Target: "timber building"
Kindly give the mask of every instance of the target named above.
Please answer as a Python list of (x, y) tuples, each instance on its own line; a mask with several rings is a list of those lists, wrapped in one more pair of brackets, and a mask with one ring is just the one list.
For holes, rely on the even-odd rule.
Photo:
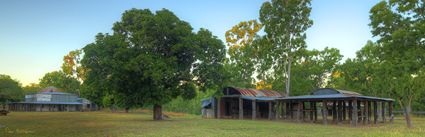
[(217, 99), (217, 104), (215, 109), (216, 113), (216, 118), (225, 119), (254, 119), (285, 120), (300, 122), (331, 124), (350, 124), (355, 127), (359, 124), (372, 124), (385, 123), (388, 119), (391, 123), (393, 120), (393, 111), (394, 99), (367, 96), (351, 91), (340, 90), (329, 88), (323, 88), (315, 90), (309, 95), (285, 97), (278, 92), (270, 90), (264, 90), (246, 89), (231, 87), (223, 88), (223, 96)]
[(57, 88), (53, 87), (49, 87), (37, 93), (33, 94), (25, 95), (25, 100), (21, 102), (17, 102), (9, 103), (9, 111), (37, 111), (41, 112), (62, 111), (80, 111), (95, 110), (97, 105), (91, 103), (89, 100), (83, 98), (79, 98), (79, 96), (74, 94), (64, 92), (60, 92)]

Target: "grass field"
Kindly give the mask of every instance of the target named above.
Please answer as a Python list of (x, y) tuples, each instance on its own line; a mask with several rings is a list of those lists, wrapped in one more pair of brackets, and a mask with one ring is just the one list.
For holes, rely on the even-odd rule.
[(263, 137), (268, 136), (309, 136), (313, 137), (322, 136), (425, 136), (425, 118), (419, 117), (414, 118), (415, 129), (406, 129), (403, 119), (397, 117), (394, 124), (389, 124), (374, 126), (365, 126), (354, 128), (344, 125), (340, 126), (336, 125), (330, 125), (326, 126), (319, 124), (294, 123), (285, 121), (274, 121), (260, 120), (256, 121), (248, 120), (229, 120), (203, 119), (198, 116), (173, 113), (167, 113), (172, 118), (164, 121), (151, 121), (152, 117), (149, 112), (143, 111), (144, 112), (122, 113), (98, 112), (13, 112), (8, 116), (0, 116), (0, 136), (4, 137), (13, 136), (44, 136), (54, 137), (65, 136), (85, 137), (120, 136), (180, 136), (184, 137), (189, 136), (259, 136)]

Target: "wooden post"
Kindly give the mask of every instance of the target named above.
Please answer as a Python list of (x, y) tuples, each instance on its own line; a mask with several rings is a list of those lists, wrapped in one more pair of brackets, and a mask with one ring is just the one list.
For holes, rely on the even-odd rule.
[(239, 119), (241, 119), (242, 120), (244, 115), (243, 112), (243, 100), (240, 96), (239, 98)]
[(323, 115), (322, 113), (323, 120), (323, 124), (326, 125), (328, 124), (327, 117), (328, 110), (327, 109), (327, 101), (323, 100), (325, 101), (322, 101), (322, 111)]
[(222, 102), (221, 97), (219, 97), (217, 103), (217, 118), (220, 119), (221, 117), (221, 109), (222, 105), (221, 107), (221, 100)]
[(293, 112), (294, 108), (294, 102), (290, 101), (292, 102), (289, 102), (289, 115), (291, 116), (291, 120), (294, 120), (294, 110)]
[(377, 101), (373, 101), (373, 109), (374, 113), (373, 111), (374, 117), (374, 123), (376, 126), (378, 119), (378, 111), (377, 107), (378, 109)]
[(255, 120), (256, 118), (256, 107), (257, 109), (256, 104), (256, 100), (252, 100), (252, 120)]
[(297, 102), (297, 104), (296, 109), (297, 107), (296, 116), (296, 120), (298, 123), (301, 122), (301, 109), (302, 105), (301, 107), (301, 102)]
[(341, 120), (345, 121), (346, 119), (346, 102), (344, 101), (342, 101), (343, 109), (342, 107), (343, 111), (343, 114), (342, 115), (343, 119)]
[(337, 115), (337, 120), (338, 124), (340, 124), (342, 120), (342, 101), (338, 101), (338, 107), (337, 112), (338, 110)]
[(337, 102), (335, 101), (333, 101), (332, 114), (333, 119), (333, 123), (336, 123), (337, 116), (336, 112), (337, 114)]
[(381, 111), (382, 115), (381, 113), (383, 123), (386, 123), (385, 110), (385, 103), (383, 100), (381, 103)]
[(355, 127), (357, 126), (358, 118), (358, 106), (357, 101), (355, 98), (352, 102), (352, 112), (351, 116), (352, 114), (351, 124), (354, 128)]
[(367, 112), (368, 108), (367, 102), (369, 101), (363, 101), (363, 124), (366, 124), (367, 119), (369, 119), (369, 113)]
[(310, 122), (313, 122), (314, 120), (313, 116), (314, 108), (314, 102), (310, 102), (309, 110), (310, 108), (309, 112), (308, 110), (309, 114)]
[(388, 114), (389, 113), (390, 122), (392, 125), (394, 117), (393, 114), (393, 103), (391, 100), (389, 103), (389, 110)]
[(301, 101), (301, 115), (302, 113), (301, 117), (301, 121), (304, 121), (306, 117), (305, 110), (305, 102)]
[(283, 119), (286, 119), (287, 117), (287, 104), (283, 99), (282, 101), (282, 105), (281, 108), (282, 106), (282, 111), (281, 115)]
[(317, 103), (318, 102), (313, 102), (313, 110), (314, 118), (314, 122), (318, 121), (317, 120), (317, 105), (316, 107)]
[(305, 108), (306, 110), (305, 103), (303, 100), (301, 103), (301, 112), (302, 116), (301, 114), (301, 120), (304, 121), (306, 117), (306, 113)]
[(352, 116), (353, 112), (352, 114), (353, 109), (353, 105), (352, 102), (354, 102), (350, 100), (348, 103), (348, 120), (352, 121)]
[(281, 101), (280, 103), (277, 99), (275, 102), (275, 108), (274, 106), (275, 110), (274, 112), (275, 118), (275, 120), (279, 119), (280, 112), (282, 112), (280, 110), (281, 106), (280, 108), (281, 103)]
[(270, 100), (268, 103), (269, 112), (268, 110), (268, 119), (271, 120), (272, 118), (272, 103)]
[(370, 125), (370, 101), (365, 101), (366, 104), (365, 105), (366, 116), (367, 124)]

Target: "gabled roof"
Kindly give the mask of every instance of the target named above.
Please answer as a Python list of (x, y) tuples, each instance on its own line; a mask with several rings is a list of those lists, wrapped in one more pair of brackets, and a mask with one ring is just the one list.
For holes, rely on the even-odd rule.
[(225, 87), (223, 91), (224, 95), (239, 95), (243, 97), (266, 98), (278, 98), (283, 96), (279, 93), (279, 92), (271, 90), (259, 90), (253, 89), (241, 88), (231, 87), (227, 87), (226, 89)]

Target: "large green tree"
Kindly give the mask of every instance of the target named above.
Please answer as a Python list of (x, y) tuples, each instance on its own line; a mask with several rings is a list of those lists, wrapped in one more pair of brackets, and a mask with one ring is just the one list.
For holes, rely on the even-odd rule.
[(120, 21), (113, 24), (113, 35), (103, 34), (98, 34), (96, 38), (96, 42), (88, 45), (84, 49), (85, 54), (82, 61), (83, 66), (86, 70), (84, 85), (94, 90), (86, 94), (91, 96), (95, 96), (97, 91), (101, 91), (102, 95), (112, 95), (115, 102), (122, 104), (126, 107), (136, 107), (152, 105), (154, 109), (153, 120), (162, 120), (162, 105), (179, 96), (186, 98), (193, 98), (196, 94), (195, 90), (196, 86), (203, 88), (220, 88), (220, 70), (223, 70), (223, 62), (225, 50), (223, 43), (205, 29), (201, 29), (196, 33), (192, 33), (192, 27), (186, 22), (181, 20), (170, 11), (165, 9), (153, 13), (147, 9), (142, 10), (136, 9), (132, 9), (125, 12)]
[(265, 54), (269, 54), (269, 62), (268, 66), (271, 66), (273, 72), (271, 78), (278, 80), (286, 81), (286, 95), (289, 96), (291, 76), (291, 64), (297, 55), (299, 50), (306, 47), (305, 41), (306, 37), (305, 31), (314, 23), (309, 18), (311, 10), (310, 4), (310, 0), (272, 0), (269, 2), (265, 2), (262, 6), (260, 12), (260, 21), (264, 26), (264, 30), (267, 34), (267, 39), (271, 41), (273, 48)]
[[(321, 51), (319, 50), (309, 50), (303, 49), (300, 54), (297, 60), (294, 60), (292, 72), (294, 76), (291, 80), (293, 84), (292, 87), (292, 91), (293, 95), (305, 95), (318, 88), (324, 87), (328, 87), (329, 83), (328, 81), (331, 79), (331, 73), (337, 68), (338, 62), (342, 59), (342, 55), (340, 54), (338, 49), (334, 48), (327, 48), (327, 47)], [(275, 82), (274, 86), (278, 84), (282, 82)]]
[(387, 80), (392, 86), (388, 91), (396, 97), (397, 101), (404, 110), (405, 119), (408, 127), (412, 127), (410, 115), (412, 101), (417, 97), (419, 93), (423, 92), (420, 87), (421, 83), (421, 76), (424, 70), (425, 60), (425, 5), (423, 0), (390, 0), (388, 1), (382, 1), (375, 5), (370, 11), (370, 15), (372, 31), (373, 36), (378, 36), (378, 44), (382, 44), (382, 64), (385, 69), (385, 74), (388, 78)]
[(7, 102), (18, 101), (23, 99), (23, 91), (19, 82), (11, 78), (10, 76), (6, 75), (0, 74), (0, 104), (1, 102), (4, 110)]
[(52, 72), (46, 73), (40, 80), (39, 85), (41, 88), (45, 88), (51, 86), (53, 86), (62, 90), (65, 92), (68, 92), (78, 94), (79, 92), (80, 82), (76, 79), (72, 77), (67, 76), (66, 74), (61, 71), (54, 71)]

